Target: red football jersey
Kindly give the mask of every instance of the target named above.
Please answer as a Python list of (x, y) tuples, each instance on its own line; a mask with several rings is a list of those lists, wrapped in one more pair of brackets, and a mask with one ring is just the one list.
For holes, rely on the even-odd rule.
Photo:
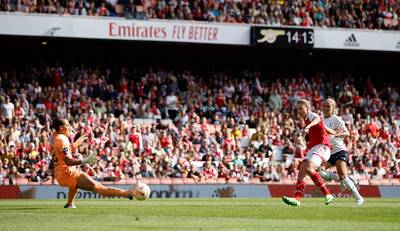
[[(331, 148), (330, 141), (329, 137), (325, 129), (323, 122), (323, 121), (320, 117), (320, 122), (316, 125), (310, 128), (308, 133), (309, 137), (309, 141), (307, 145), (308, 150), (309, 150), (316, 145), (321, 144), (323, 144)], [(310, 124), (316, 117), (320, 116), (313, 112), (309, 112), (305, 119), (306, 126)]]

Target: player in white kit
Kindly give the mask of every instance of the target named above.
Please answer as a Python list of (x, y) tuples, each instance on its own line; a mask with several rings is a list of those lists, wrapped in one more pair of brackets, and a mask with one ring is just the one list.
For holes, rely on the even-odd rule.
[(331, 180), (340, 181), (342, 185), (344, 185), (352, 191), (353, 195), (356, 199), (356, 205), (362, 205), (364, 201), (363, 197), (361, 196), (353, 182), (347, 175), (347, 168), (346, 163), (348, 154), (343, 140), (345, 137), (349, 136), (349, 132), (344, 123), (342, 119), (335, 114), (336, 105), (335, 101), (331, 99), (327, 99), (324, 103), (323, 107), (323, 111), (324, 115), (323, 122), (328, 132), (331, 136), (330, 141), (333, 148), (332, 153), (329, 159), (323, 166), (327, 169), (332, 166), (336, 166), (338, 174), (328, 171), (320, 171), (319, 174), (326, 180)]

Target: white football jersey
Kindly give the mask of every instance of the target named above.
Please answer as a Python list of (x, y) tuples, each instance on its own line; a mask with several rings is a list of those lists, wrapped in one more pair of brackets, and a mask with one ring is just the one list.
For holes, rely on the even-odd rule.
[[(339, 127), (341, 131), (348, 131), (347, 127), (345, 125), (344, 121), (339, 117), (335, 115), (332, 116), (328, 118), (323, 117), (323, 122), (325, 126), (336, 131)], [(331, 144), (333, 148), (331, 153), (333, 154), (343, 150), (347, 151), (346, 147), (343, 141), (343, 138), (339, 138), (331, 136), (330, 139)]]

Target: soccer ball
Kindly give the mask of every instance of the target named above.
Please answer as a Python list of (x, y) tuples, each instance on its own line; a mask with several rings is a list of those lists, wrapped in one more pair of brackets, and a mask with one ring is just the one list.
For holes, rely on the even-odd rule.
[(151, 190), (150, 189), (148, 185), (144, 183), (138, 183), (135, 187), (134, 192), (135, 190), (134, 195), (135, 199), (141, 201), (148, 199), (150, 195)]

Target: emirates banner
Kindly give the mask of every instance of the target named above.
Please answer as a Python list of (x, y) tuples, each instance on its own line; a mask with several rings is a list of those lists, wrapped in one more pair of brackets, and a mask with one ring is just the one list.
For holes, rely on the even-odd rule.
[(335, 28), (291, 27), (287, 26), (271, 27), (261, 25), (243, 24), (233, 24), (195, 21), (173, 20), (133, 20), (115, 17), (62, 16), (60, 15), (32, 14), (0, 12), (0, 35), (69, 38), (116, 40), (147, 41), (213, 44), (238, 45), (278, 48), (297, 49), (331, 49), (364, 50), (400, 52), (400, 32), (396, 31), (368, 30)]
[(128, 20), (123, 18), (109, 17), (103, 17), (99, 18), (93, 17), (71, 16), (23, 14), (0, 14), (0, 34), (5, 35), (32, 36), (55, 37), (123, 40), (149, 41), (172, 42), (195, 43), (218, 44), (241, 45), (249, 45), (250, 41), (250, 25), (221, 24), (204, 22), (195, 22), (170, 20)]

